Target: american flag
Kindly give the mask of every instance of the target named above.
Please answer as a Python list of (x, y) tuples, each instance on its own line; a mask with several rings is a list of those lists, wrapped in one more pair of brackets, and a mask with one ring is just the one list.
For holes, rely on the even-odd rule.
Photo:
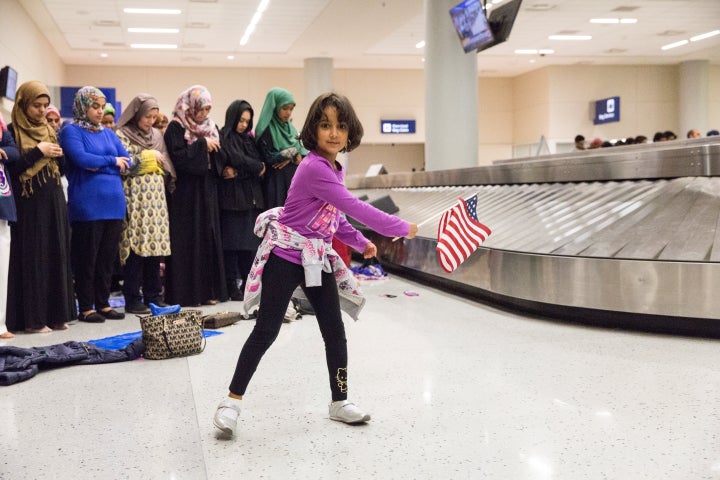
[(477, 195), (473, 195), (467, 201), (461, 198), (453, 207), (443, 213), (439, 223), (438, 232), (438, 243), (436, 248), (441, 267), (447, 272), (451, 273), (476, 250), (479, 245), (491, 234), (491, 229), (479, 222), (477, 218)]

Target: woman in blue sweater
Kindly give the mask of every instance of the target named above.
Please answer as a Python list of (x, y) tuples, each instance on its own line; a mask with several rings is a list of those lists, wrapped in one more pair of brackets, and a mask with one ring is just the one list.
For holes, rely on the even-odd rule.
[(109, 297), (114, 261), (118, 256), (119, 242), (126, 210), (126, 203), (120, 174), (129, 168), (129, 155), (118, 137), (112, 130), (102, 127), (101, 122), (106, 101), (105, 95), (97, 88), (86, 85), (76, 93), (73, 106), (74, 122), (60, 130), (60, 140), (68, 165), (68, 210), (72, 229), (71, 252), (76, 294), (79, 305), (79, 320), (94, 323), (103, 322), (107, 319), (123, 319), (125, 314), (116, 311), (109, 306)]

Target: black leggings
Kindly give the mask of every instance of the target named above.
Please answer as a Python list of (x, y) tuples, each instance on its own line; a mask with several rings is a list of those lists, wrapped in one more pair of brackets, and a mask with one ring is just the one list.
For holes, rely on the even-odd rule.
[(332, 273), (322, 272), (322, 286), (309, 288), (305, 286), (303, 267), (271, 254), (263, 270), (261, 300), (255, 327), (246, 341), (240, 354), (232, 381), (229, 388), (230, 392), (237, 395), (244, 395), (249, 382), (264, 354), (279, 334), (285, 312), (296, 287), (300, 285), (315, 311), (320, 331), (324, 341), (332, 399), (334, 401), (347, 399), (347, 343), (340, 308), (336, 281)]

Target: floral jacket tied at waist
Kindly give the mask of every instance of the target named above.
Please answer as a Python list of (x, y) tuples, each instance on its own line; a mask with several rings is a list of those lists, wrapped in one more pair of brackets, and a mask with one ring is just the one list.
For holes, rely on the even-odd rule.
[(246, 283), (244, 298), (244, 309), (246, 314), (252, 311), (254, 307), (259, 306), (262, 286), (262, 272), (265, 264), (274, 248), (301, 250), (302, 265), (305, 272), (305, 284), (308, 288), (321, 285), (321, 271), (333, 272), (338, 288), (341, 309), (357, 320), (360, 312), (365, 303), (365, 299), (356, 282), (354, 277), (330, 243), (326, 243), (321, 239), (309, 239), (299, 234), (293, 229), (278, 222), (278, 218), (283, 211), (283, 207), (277, 207), (266, 211), (259, 215), (255, 223), (254, 234), (264, 239), (259, 247)]

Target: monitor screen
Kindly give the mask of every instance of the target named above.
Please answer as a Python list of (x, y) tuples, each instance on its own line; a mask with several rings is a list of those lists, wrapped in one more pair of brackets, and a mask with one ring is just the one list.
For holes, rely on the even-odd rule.
[(6, 97), (10, 100), (15, 100), (15, 96), (17, 88), (17, 72), (9, 66), (5, 66), (0, 72), (0, 96)]
[(511, 0), (491, 10), (489, 18), (490, 27), (493, 33), (494, 41), (491, 46), (505, 42), (509, 37), (519, 10), (522, 0)]
[(480, 49), (493, 42), (493, 34), (482, 6), (479, 0), (465, 0), (454, 7), (449, 11), (453, 24), (458, 35), (464, 50), (466, 53)]

